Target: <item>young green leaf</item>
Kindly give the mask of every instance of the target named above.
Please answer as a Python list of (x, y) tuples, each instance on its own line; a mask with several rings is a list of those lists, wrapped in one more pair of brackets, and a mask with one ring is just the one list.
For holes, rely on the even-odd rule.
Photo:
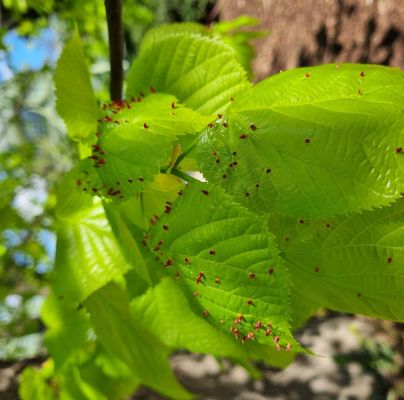
[(155, 333), (160, 340), (173, 349), (184, 348), (192, 352), (214, 354), (212, 355), (229, 357), (235, 360), (244, 360), (248, 361), (254, 359), (264, 360), (270, 364), (279, 367), (285, 367), (293, 360), (296, 353), (292, 351), (288, 353), (274, 351), (273, 346), (266, 346), (255, 342), (249, 341), (242, 345), (236, 341), (228, 334), (210, 324), (203, 316), (197, 314), (197, 310), (193, 309), (190, 301), (186, 296), (180, 283), (171, 279), (166, 278), (142, 296), (134, 299), (131, 304), (132, 314), (138, 318), (139, 323)]
[(145, 182), (152, 181), (162, 168), (170, 168), (173, 153), (183, 151), (174, 144), (178, 137), (197, 133), (207, 125), (210, 118), (199, 114), (192, 110), (183, 106), (172, 95), (154, 94), (145, 98), (140, 103), (130, 102), (123, 102), (112, 106), (112, 110), (106, 110), (106, 115), (103, 120), (98, 142), (92, 146), (93, 150), (92, 155), (87, 159), (81, 161), (81, 173), (78, 177), (82, 183), (81, 188), (89, 193), (100, 195), (109, 198), (125, 200), (145, 189)]
[(227, 332), (231, 330), (236, 339), (245, 342), (250, 340), (262, 343), (286, 347), (288, 343), (293, 343), (294, 348), (298, 347), (290, 332), (289, 322), (290, 318), (289, 297), (290, 285), (287, 271), (282, 262), (273, 238), (261, 220), (235, 203), (219, 188), (211, 185), (194, 182), (189, 186), (175, 203), (166, 207), (165, 214), (151, 230), (150, 247), (161, 260), (163, 265), (172, 276), (183, 280), (194, 298), (200, 313), (211, 323)]
[(56, 396), (53, 391), (48, 385), (45, 378), (42, 373), (42, 371), (37, 369), (33, 367), (26, 367), (20, 376), (20, 385), (18, 390), (19, 398), (22, 400), (56, 400)]
[(49, 295), (44, 304), (41, 310), (41, 318), (48, 328), (45, 335), (44, 341), (48, 351), (53, 359), (55, 364), (55, 370), (60, 370), (70, 358), (74, 354), (79, 350), (86, 340), (89, 327), (89, 323), (83, 311), (76, 306), (64, 302), (62, 298), (58, 299), (55, 295)]
[(148, 45), (142, 48), (139, 55), (135, 60), (128, 74), (127, 87), (127, 97), (138, 96), (142, 92), (146, 93), (152, 87), (159, 91), (172, 94), (187, 106), (192, 108), (201, 113), (208, 115), (223, 111), (230, 103), (231, 98), (237, 96), (251, 86), (246, 79), (246, 73), (237, 61), (235, 52), (218, 40), (197, 34), (185, 33), (177, 33), (165, 37), (157, 41), (150, 41)]
[(58, 62), (55, 73), (56, 100), (56, 107), (59, 114), (66, 124), (69, 136), (73, 139), (78, 141), (87, 142), (90, 135), (96, 132), (99, 111), (92, 87), (88, 70), (77, 31), (75, 31), (70, 40), (66, 45)]
[(90, 197), (74, 189), (76, 183), (73, 177), (78, 173), (73, 171), (61, 182), (58, 194), (58, 205), (56, 211), (58, 219), (58, 236), (55, 266), (55, 275), (54, 288), (56, 294), (63, 297), (67, 301), (80, 302), (93, 292), (111, 280), (121, 277), (130, 267), (125, 260), (114, 238), (109, 225), (100, 199)]
[(338, 311), (358, 313), (380, 318), (404, 321), (404, 312), (402, 304), (404, 293), (404, 199), (399, 199), (393, 205), (376, 210), (340, 217), (310, 221), (278, 217), (270, 224), (272, 229), (278, 236), (296, 291), (295, 296)]
[(140, 380), (143, 384), (171, 398), (180, 399), (187, 399), (191, 397), (189, 393), (180, 386), (170, 368), (168, 361), (168, 348), (156, 339), (153, 334), (141, 327), (130, 313), (129, 306), (129, 300), (123, 289), (115, 284), (110, 283), (91, 295), (85, 302), (86, 307), (90, 313), (92, 325), (99, 340), (108, 352), (122, 360)]
[(294, 217), (320, 217), (347, 213), (391, 203), (404, 191), (404, 153), (402, 149), (404, 141), (404, 72), (379, 66), (345, 64), (340, 66), (333, 65), (296, 69), (276, 75), (258, 84), (230, 107), (226, 116), (227, 120), (206, 132), (201, 159), (201, 168), (208, 180), (219, 182), (226, 186), (239, 202), (259, 213), (274, 211)]

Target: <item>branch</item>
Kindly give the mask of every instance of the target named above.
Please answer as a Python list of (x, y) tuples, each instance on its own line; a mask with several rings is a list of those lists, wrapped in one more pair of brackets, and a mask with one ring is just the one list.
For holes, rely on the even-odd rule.
[(110, 94), (111, 100), (122, 100), (123, 75), (123, 70), (124, 40), (122, 17), (122, 0), (105, 0), (105, 5), (108, 27), (109, 46), (110, 64)]

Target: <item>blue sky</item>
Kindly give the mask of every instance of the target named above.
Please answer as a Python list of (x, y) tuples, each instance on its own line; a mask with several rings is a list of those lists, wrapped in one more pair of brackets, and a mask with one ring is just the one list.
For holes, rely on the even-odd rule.
[(32, 71), (40, 70), (45, 65), (54, 66), (59, 55), (60, 51), (60, 43), (56, 30), (49, 28), (43, 28), (37, 36), (33, 36), (25, 37), (21, 36), (14, 30), (7, 33), (3, 39), (8, 51), (0, 51), (0, 82), (11, 79), (15, 72)]

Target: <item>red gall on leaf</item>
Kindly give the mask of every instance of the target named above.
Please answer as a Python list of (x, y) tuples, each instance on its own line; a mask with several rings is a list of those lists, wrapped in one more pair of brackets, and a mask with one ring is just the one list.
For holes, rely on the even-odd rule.
[(200, 284), (203, 278), (205, 278), (205, 276), (203, 272), (199, 272), (196, 279), (196, 284)]
[(171, 259), (168, 259), (164, 265), (164, 267), (168, 267), (174, 264), (174, 263), (173, 259), (169, 258)]
[(242, 314), (238, 314), (235, 320), (234, 319), (234, 324), (236, 324), (236, 325), (241, 323), (244, 319), (244, 316)]

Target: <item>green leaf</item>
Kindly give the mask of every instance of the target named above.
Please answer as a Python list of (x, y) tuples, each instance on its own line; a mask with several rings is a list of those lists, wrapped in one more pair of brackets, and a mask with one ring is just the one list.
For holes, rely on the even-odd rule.
[[(218, 32), (224, 34), (231, 32), (238, 32), (240, 28), (254, 27), (260, 24), (260, 20), (256, 18), (252, 17), (248, 15), (242, 15), (237, 18), (230, 20), (221, 21), (213, 25), (213, 31)], [(255, 35), (261, 33), (255, 31)]]
[(101, 200), (97, 198), (92, 198), (75, 190), (75, 182), (73, 178), (78, 172), (73, 171), (65, 177), (60, 186), (56, 213), (58, 217), (58, 235), (55, 265), (55, 274), (54, 289), (56, 294), (63, 297), (67, 301), (80, 302), (93, 292), (111, 280), (120, 278), (129, 268), (112, 233), (104, 212)]
[[(160, 280), (161, 271), (157, 273), (156, 269), (151, 267), (147, 259), (151, 254), (145, 253), (140, 246), (144, 240), (144, 233), (159, 217), (163, 213), (166, 202), (173, 202), (178, 195), (178, 193), (184, 185), (178, 177), (168, 174), (160, 174), (155, 176), (153, 182), (149, 182), (145, 184), (144, 192), (133, 198), (118, 205), (115, 203), (105, 204), (104, 206), (114, 234), (126, 258), (133, 268), (129, 273), (136, 281), (136, 287), (141, 288), (144, 284), (149, 285)], [(136, 272), (136, 277), (132, 273)]]
[(186, 32), (168, 35), (142, 48), (139, 55), (135, 60), (129, 72), (127, 82), (127, 97), (138, 96), (140, 92), (148, 92), (151, 86), (161, 92), (171, 93), (187, 106), (203, 114), (213, 114), (223, 110), (229, 105), (231, 97), (236, 97), (250, 86), (246, 79), (244, 70), (237, 62), (235, 52), (217, 39)]
[(99, 391), (97, 387), (92, 386), (83, 380), (77, 367), (73, 367), (65, 372), (62, 377), (61, 381), (61, 385), (60, 400), (110, 400)]
[[(151, 239), (150, 247), (162, 261), (172, 276), (179, 278), (187, 285), (189, 294), (194, 295), (194, 302), (198, 307), (198, 313), (205, 316), (209, 322), (229, 333), (230, 328), (240, 340), (249, 334), (260, 343), (273, 345), (273, 336), (280, 336), (280, 345), (285, 346), (290, 342), (297, 346), (290, 332), (289, 321), (290, 317), (289, 298), (290, 283), (287, 272), (279, 256), (273, 237), (260, 219), (235, 203), (220, 188), (196, 182), (191, 184), (174, 204), (166, 209), (166, 213), (150, 232)], [(272, 328), (271, 336), (266, 336), (266, 324), (271, 324)], [(238, 323), (234, 323), (240, 313), (243, 317)], [(262, 328), (254, 329), (257, 322), (262, 324)]]
[(168, 349), (149, 332), (143, 329), (138, 323), (135, 318), (131, 316), (129, 308), (129, 300), (123, 290), (118, 285), (110, 283), (91, 295), (87, 300), (85, 304), (91, 316), (92, 325), (99, 340), (108, 352), (122, 360), (140, 380), (143, 384), (171, 398), (180, 399), (187, 399), (191, 397), (188, 392), (179, 385), (170, 368), (168, 361)]
[(283, 367), (289, 364), (294, 358), (294, 353), (276, 352), (272, 346), (265, 346), (249, 341), (242, 345), (229, 335), (213, 326), (202, 315), (197, 315), (183, 291), (180, 283), (166, 277), (156, 286), (152, 288), (142, 296), (134, 299), (131, 304), (132, 315), (136, 317), (142, 325), (151, 331), (168, 346), (174, 349), (184, 348), (192, 352), (214, 354), (212, 355), (229, 357), (235, 360), (242, 360), (261, 359), (272, 365)]
[(330, 65), (297, 69), (276, 75), (258, 84), (241, 98), (236, 101), (228, 111), (227, 121), (207, 131), (202, 140), (201, 168), (208, 180), (220, 182), (235, 196), (236, 200), (259, 213), (274, 211), (294, 217), (318, 217), (342, 214), (389, 204), (404, 191), (404, 152), (399, 150), (404, 144), (404, 72), (380, 66), (345, 64), (341, 66)]
[(55, 83), (57, 100), (56, 105), (57, 111), (64, 121), (67, 127), (69, 136), (73, 139), (84, 142), (88, 140), (89, 135), (94, 134), (97, 128), (97, 120), (99, 113), (97, 104), (92, 87), (88, 70), (77, 31), (75, 31), (71, 39), (66, 45), (58, 62), (55, 73)]
[(403, 298), (404, 294), (404, 199), (399, 199), (393, 205), (379, 209), (351, 215), (310, 221), (278, 217), (271, 224), (271, 229), (278, 235), (295, 288), (297, 301), (302, 298), (305, 302), (309, 301), (339, 311), (356, 313), (404, 322)]
[(54, 295), (50, 295), (46, 300), (41, 310), (41, 318), (48, 328), (45, 334), (45, 342), (47, 349), (54, 361), (56, 370), (60, 370), (73, 354), (75, 354), (80, 349), (86, 340), (89, 327), (88, 320), (82, 310), (75, 306), (68, 304), (61, 299), (56, 298)]
[[(196, 133), (203, 129), (211, 119), (179, 104), (173, 95), (155, 94), (147, 97), (140, 103), (121, 103), (131, 106), (118, 107), (119, 112), (112, 114), (107, 110), (107, 117), (115, 116), (113, 121), (104, 122), (101, 136), (97, 144), (93, 146), (93, 153), (90, 158), (81, 162), (81, 174), (79, 178), (82, 183), (80, 188), (85, 191), (110, 198), (119, 199), (126, 199), (145, 189), (144, 183), (153, 180), (155, 176), (159, 174), (161, 169), (169, 167), (173, 152), (182, 150), (174, 144), (178, 137)], [(113, 122), (118, 120), (119, 124)]]
[(95, 387), (109, 400), (121, 400), (133, 394), (136, 388), (140, 384), (139, 380), (124, 363), (117, 358), (107, 353), (104, 350), (100, 349), (95, 354), (95, 356), (79, 367), (80, 375), (84, 381), (93, 387)]
[(20, 385), (18, 390), (19, 398), (22, 400), (52, 400), (56, 399), (51, 389), (47, 384), (41, 370), (31, 367), (25, 368), (20, 376)]
[(163, 40), (170, 36), (181, 34), (198, 34), (206, 36), (208, 33), (207, 27), (199, 23), (191, 22), (184, 22), (180, 23), (172, 23), (162, 24), (155, 27), (147, 31), (141, 42), (141, 50), (143, 51), (147, 48), (153, 48), (158, 42)]

